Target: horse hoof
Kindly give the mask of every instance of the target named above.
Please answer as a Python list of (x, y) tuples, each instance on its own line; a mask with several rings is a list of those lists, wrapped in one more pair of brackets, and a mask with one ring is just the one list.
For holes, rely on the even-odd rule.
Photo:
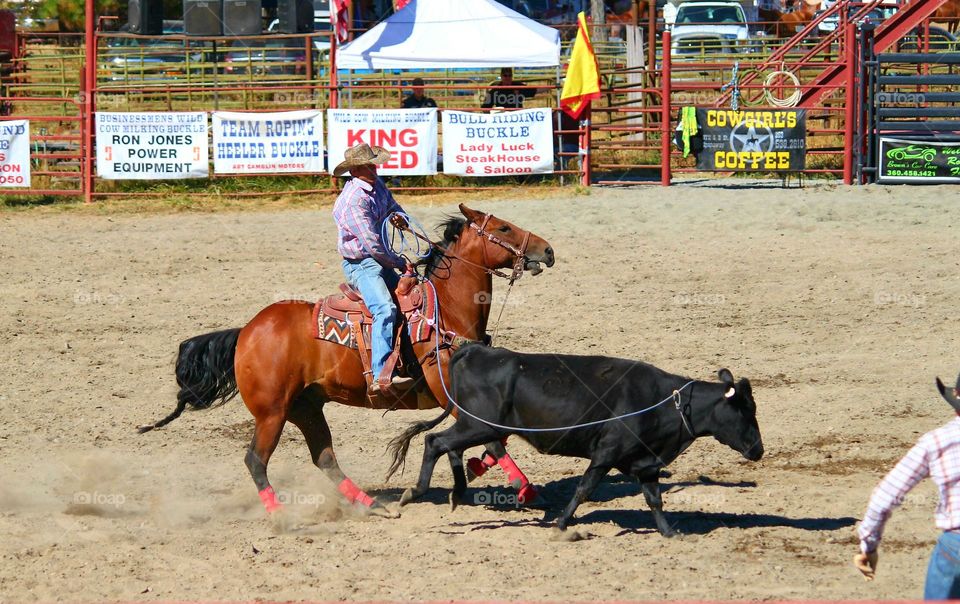
[(393, 519), (400, 518), (400, 513), (390, 510), (380, 503), (375, 502), (368, 510), (370, 515), (382, 518)]
[(267, 514), (273, 531), (277, 534), (285, 534), (291, 531), (294, 524), (290, 516), (286, 512), (284, 508), (277, 508)]
[(458, 506), (461, 502), (461, 499), (459, 495), (453, 492), (451, 492), (449, 496), (449, 500), (451, 512), (456, 510)]
[(468, 483), (472, 482), (486, 473), (487, 469), (479, 458), (473, 458), (469, 459), (466, 465), (466, 478)]
[(415, 500), (416, 498), (415, 494), (412, 488), (408, 488), (408, 489), (404, 491), (399, 502), (399, 506), (403, 506)]
[(517, 499), (520, 504), (529, 505), (536, 501), (539, 495), (537, 490), (533, 485), (529, 483), (521, 488), (518, 494)]
[(588, 538), (588, 534), (580, 532), (576, 530), (564, 530), (554, 529), (554, 530), (549, 541), (560, 542), (577, 542)]

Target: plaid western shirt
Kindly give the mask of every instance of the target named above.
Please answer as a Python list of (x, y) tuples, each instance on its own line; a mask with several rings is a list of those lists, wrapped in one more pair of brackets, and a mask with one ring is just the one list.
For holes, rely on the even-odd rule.
[(939, 489), (939, 500), (935, 514), (936, 526), (945, 531), (960, 530), (960, 416), (943, 426), (924, 435), (887, 475), (873, 492), (865, 516), (857, 531), (861, 541), (861, 550), (865, 553), (875, 550), (881, 538), (885, 524), (894, 508), (901, 504), (906, 495), (919, 481), (928, 476), (933, 479)]
[(371, 257), (385, 267), (405, 268), (404, 261), (385, 246), (381, 238), (382, 225), (392, 212), (403, 212), (402, 208), (395, 200), (379, 176), (373, 186), (357, 178), (351, 178), (345, 185), (334, 206), (333, 215), (338, 228), (338, 251), (344, 259), (355, 260)]

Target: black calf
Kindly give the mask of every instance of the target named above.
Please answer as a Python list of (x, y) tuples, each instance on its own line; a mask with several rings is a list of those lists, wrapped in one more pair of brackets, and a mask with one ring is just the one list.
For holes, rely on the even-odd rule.
[[(750, 383), (744, 378), (735, 383), (731, 372), (722, 368), (718, 373), (722, 383), (701, 382), (673, 375), (642, 362), (605, 357), (516, 353), (503, 349), (474, 345), (460, 349), (451, 360), (452, 394), (460, 413), (454, 427), (428, 435), (418, 485), (404, 493), (401, 505), (425, 494), (438, 456), (494, 441), (512, 434), (520, 435), (542, 453), (587, 458), (591, 461), (573, 497), (557, 521), (564, 530), (578, 507), (612, 468), (637, 478), (660, 532), (666, 537), (674, 534), (663, 515), (658, 483), (659, 473), (697, 438), (710, 435), (755, 462), (764, 454)], [(458, 479), (450, 500), (455, 506), (465, 492), (465, 482)]]

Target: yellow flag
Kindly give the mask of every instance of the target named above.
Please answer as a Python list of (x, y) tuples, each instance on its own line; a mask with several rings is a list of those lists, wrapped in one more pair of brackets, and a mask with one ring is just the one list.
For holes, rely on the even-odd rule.
[(561, 108), (574, 119), (578, 119), (584, 108), (588, 106), (590, 101), (600, 97), (600, 82), (598, 64), (591, 42), (584, 12), (579, 12), (578, 17), (578, 31), (567, 69), (560, 101)]

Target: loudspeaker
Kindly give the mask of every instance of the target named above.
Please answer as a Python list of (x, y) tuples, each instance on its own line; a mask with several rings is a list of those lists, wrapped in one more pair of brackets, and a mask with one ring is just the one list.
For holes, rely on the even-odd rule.
[(237, 36), (258, 35), (262, 33), (261, 0), (222, 0), (223, 18), (223, 34), (229, 36)]
[(314, 11), (313, 0), (278, 0), (278, 8), (279, 30), (282, 33), (312, 33), (314, 30)]
[(183, 0), (184, 26), (186, 35), (215, 36), (222, 35), (223, 31), (222, 27), (221, 0)]
[(163, 0), (130, 0), (128, 7), (128, 23), (130, 33), (145, 35), (163, 35)]

